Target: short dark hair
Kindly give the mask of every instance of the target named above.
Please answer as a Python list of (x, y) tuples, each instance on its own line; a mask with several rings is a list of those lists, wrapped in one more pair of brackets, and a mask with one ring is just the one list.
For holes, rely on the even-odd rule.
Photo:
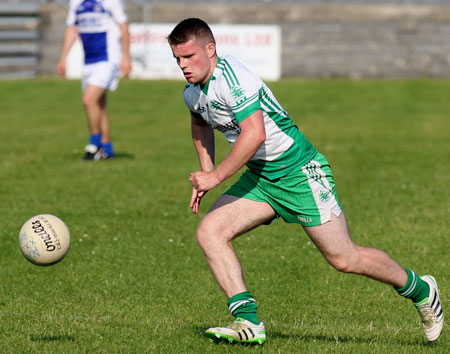
[(210, 28), (207, 23), (200, 19), (196, 18), (189, 18), (180, 22), (172, 31), (167, 38), (170, 45), (177, 45), (185, 43), (194, 38), (203, 39), (207, 43), (215, 43), (215, 39), (213, 34)]

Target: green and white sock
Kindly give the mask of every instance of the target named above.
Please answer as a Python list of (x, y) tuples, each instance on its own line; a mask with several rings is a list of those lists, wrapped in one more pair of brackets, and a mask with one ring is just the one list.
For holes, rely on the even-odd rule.
[(257, 308), (255, 299), (249, 291), (244, 292), (240, 293), (233, 296), (228, 300), (227, 305), (231, 314), (237, 318), (242, 318), (251, 322), (255, 324), (259, 324), (260, 322), (257, 315)]
[(429, 295), (430, 289), (429, 285), (418, 276), (413, 270), (405, 269), (408, 275), (408, 279), (406, 285), (401, 288), (396, 290), (400, 295), (406, 298), (410, 299), (416, 304), (420, 303), (427, 299)]

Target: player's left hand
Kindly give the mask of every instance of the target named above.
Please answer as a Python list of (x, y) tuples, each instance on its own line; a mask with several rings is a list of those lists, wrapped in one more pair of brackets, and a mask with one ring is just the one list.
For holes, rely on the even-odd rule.
[(198, 214), (201, 201), (201, 200), (206, 193), (207, 192), (198, 192), (194, 187), (192, 190), (192, 194), (190, 203), (190, 207), (193, 213)]
[(119, 71), (120, 70), (123, 76), (124, 77), (128, 77), (128, 76), (130, 73), (132, 68), (131, 64), (131, 60), (128, 58), (123, 58), (120, 67)]
[(205, 192), (210, 190), (217, 186), (220, 182), (220, 181), (217, 177), (214, 171), (210, 172), (198, 171), (190, 174), (190, 181), (193, 187), (199, 192)]

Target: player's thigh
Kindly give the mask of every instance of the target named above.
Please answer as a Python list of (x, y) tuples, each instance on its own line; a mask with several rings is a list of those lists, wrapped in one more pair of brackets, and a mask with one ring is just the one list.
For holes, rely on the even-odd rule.
[(268, 222), (275, 218), (275, 213), (273, 209), (269, 204), (244, 198), (223, 194), (216, 201), (203, 219), (199, 227), (199, 232), (211, 236), (224, 238), (227, 240), (231, 240), (235, 237), (253, 229), (260, 225)]
[(83, 102), (85, 105), (94, 104), (102, 105), (102, 104), (105, 100), (106, 93), (106, 89), (105, 89), (101, 87), (89, 84), (85, 88), (83, 94)]
[(343, 212), (338, 217), (331, 213), (331, 220), (319, 226), (304, 227), (304, 229), (310, 238), (327, 259), (339, 257), (349, 257), (354, 253), (357, 247), (351, 238), (346, 220)]

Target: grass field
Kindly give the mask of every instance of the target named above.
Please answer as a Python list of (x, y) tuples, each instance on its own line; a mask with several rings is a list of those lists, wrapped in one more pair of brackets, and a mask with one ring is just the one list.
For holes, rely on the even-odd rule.
[[(438, 342), (432, 345), (426, 343), (418, 316), (410, 302), (399, 297), (392, 288), (365, 278), (338, 273), (327, 264), (299, 226), (278, 222), (268, 227), (261, 227), (235, 241), (235, 246), (243, 264), (248, 285), (258, 302), (260, 316), (268, 331), (268, 343), (262, 348), (210, 344), (202, 335), (205, 328), (230, 322), (226, 301), (210, 274), (194, 236), (200, 218), (226, 185), (220, 186), (205, 197), (200, 216), (192, 215), (188, 207), (191, 190), (187, 175), (198, 166), (190, 138), (189, 118), (181, 97), (183, 82), (122, 81), (118, 91), (111, 95), (110, 107), (117, 158), (88, 164), (80, 159), (87, 135), (79, 82), (50, 80), (0, 82), (0, 243), (0, 353), (387, 353), (450, 353), (449, 324)], [(339, 195), (356, 242), (384, 249), (403, 265), (423, 274), (431, 272), (439, 282), (444, 310), (450, 313), (449, 243), (450, 215), (450, 81), (407, 81), (306, 81), (286, 80), (270, 85), (277, 97), (314, 145), (328, 157), (334, 171)], [(18, 249), (18, 234), (23, 221), (38, 213), (53, 213), (67, 222), (72, 234), (71, 250), (62, 262), (50, 267), (37, 267), (26, 261)], [(217, 136), (218, 160), (223, 159), (229, 148), (223, 137)]]

